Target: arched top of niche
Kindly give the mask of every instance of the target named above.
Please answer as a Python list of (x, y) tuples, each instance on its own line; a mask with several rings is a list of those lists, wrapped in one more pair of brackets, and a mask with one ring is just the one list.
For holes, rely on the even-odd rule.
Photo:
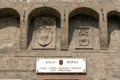
[(120, 19), (120, 12), (119, 12), (115, 10), (111, 10), (113, 11), (110, 11), (107, 13), (107, 17), (114, 16), (118, 16)]
[(120, 32), (120, 12), (115, 10), (112, 10), (107, 13), (108, 29), (108, 43), (109, 49), (116, 50), (120, 50), (119, 48), (120, 46), (119, 47), (120, 41), (119, 42)]
[(76, 15), (80, 14), (84, 14), (89, 16), (89, 15), (95, 18), (95, 19), (99, 20), (99, 13), (93, 9), (92, 8), (84, 7), (79, 7), (81, 8), (77, 8), (71, 11), (69, 15), (69, 19), (75, 16)]
[(1, 44), (0, 50), (17, 51), (15, 50), (19, 48), (19, 46), (20, 42), (19, 44), (20, 36), (20, 28), (19, 30), (20, 26), (20, 15), (18, 11), (16, 9), (12, 8), (8, 8), (4, 7), (6, 8), (0, 8), (0, 38), (1, 36), (0, 41), (0, 46)]
[[(29, 47), (32, 47), (34, 49), (56, 49), (56, 34), (57, 36), (56, 31), (57, 33), (56, 29), (57, 31), (59, 27), (60, 29), (60, 19), (61, 15), (59, 11), (57, 9), (50, 7), (40, 7), (33, 9), (30, 13), (28, 17), (29, 26), (28, 39), (29, 43), (28, 41), (28, 45), (30, 45), (30, 42), (32, 46)], [(43, 37), (45, 39), (46, 35), (48, 38), (46, 38), (46, 42), (44, 39), (43, 41), (42, 38)], [(39, 38), (40, 38), (41, 38), (40, 40)]]
[(60, 18), (61, 15), (59, 11), (58, 10), (51, 7), (40, 7), (36, 8), (30, 12), (29, 17), (30, 18), (34, 18), (40, 16), (52, 16), (58, 18)]
[(20, 15), (18, 11), (12, 8), (0, 8), (0, 16), (1, 18), (4, 17), (2, 18), (7, 17), (20, 18)]

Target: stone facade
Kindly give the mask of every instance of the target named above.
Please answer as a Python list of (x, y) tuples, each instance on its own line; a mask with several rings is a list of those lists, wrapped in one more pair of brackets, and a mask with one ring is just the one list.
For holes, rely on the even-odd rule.
[(119, 65), (120, 59), (120, 22), (120, 0), (0, 0), (0, 79), (9, 79), (32, 80), (36, 80), (37, 76), (35, 71), (36, 61), (37, 58), (56, 58), (60, 57), (79, 58), (87, 58), (87, 75), (86, 73), (87, 80), (120, 80), (120, 63)]

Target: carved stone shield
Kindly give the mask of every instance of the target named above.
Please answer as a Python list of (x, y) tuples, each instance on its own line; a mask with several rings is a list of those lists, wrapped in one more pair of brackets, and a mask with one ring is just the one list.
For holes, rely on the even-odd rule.
[(56, 45), (56, 19), (53, 17), (37, 17), (37, 19), (36, 17), (34, 21), (33, 36), (33, 41), (32, 45), (33, 49), (55, 49)]
[(37, 30), (37, 42), (40, 46), (45, 47), (51, 43), (52, 39), (53, 32), (52, 32), (51, 28), (42, 27), (41, 29), (40, 27), (38, 32)]

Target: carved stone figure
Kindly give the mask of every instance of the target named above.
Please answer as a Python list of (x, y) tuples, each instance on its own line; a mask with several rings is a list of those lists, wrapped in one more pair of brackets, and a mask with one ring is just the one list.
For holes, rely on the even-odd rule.
[(43, 49), (48, 48), (55, 48), (55, 44), (56, 38), (55, 40), (56, 35), (55, 37), (56, 33), (56, 25), (55, 27), (56, 23), (55, 18), (51, 17), (38, 17), (40, 18), (36, 18), (34, 22), (34, 26), (35, 28), (34, 27), (33, 37), (34, 41), (33, 39), (33, 48), (45, 48)]

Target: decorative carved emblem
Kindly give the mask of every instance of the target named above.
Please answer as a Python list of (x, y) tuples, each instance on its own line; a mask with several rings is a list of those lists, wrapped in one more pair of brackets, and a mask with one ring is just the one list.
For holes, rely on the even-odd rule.
[(88, 32), (84, 29), (81, 29), (78, 35), (79, 37), (79, 45), (82, 46), (87, 46), (89, 44), (89, 40), (88, 36), (89, 36)]
[(92, 43), (93, 45), (93, 40), (92, 27), (91, 26), (81, 26), (77, 28), (76, 33), (77, 31), (76, 40), (76, 49), (84, 49), (82, 48), (87, 49), (87, 48), (92, 49), (93, 47)]
[(35, 29), (34, 27), (33, 38), (33, 48), (45, 48), (43, 49), (48, 48), (55, 48), (55, 42), (56, 38), (55, 40), (56, 36), (56, 22), (55, 18), (51, 17), (37, 17), (34, 21), (34, 25)]
[(59, 64), (62, 65), (63, 65), (63, 60), (59, 60)]
[(44, 47), (50, 44), (52, 40), (53, 32), (51, 28), (43, 27), (39, 27), (39, 28), (36, 32), (36, 38), (39, 45)]

